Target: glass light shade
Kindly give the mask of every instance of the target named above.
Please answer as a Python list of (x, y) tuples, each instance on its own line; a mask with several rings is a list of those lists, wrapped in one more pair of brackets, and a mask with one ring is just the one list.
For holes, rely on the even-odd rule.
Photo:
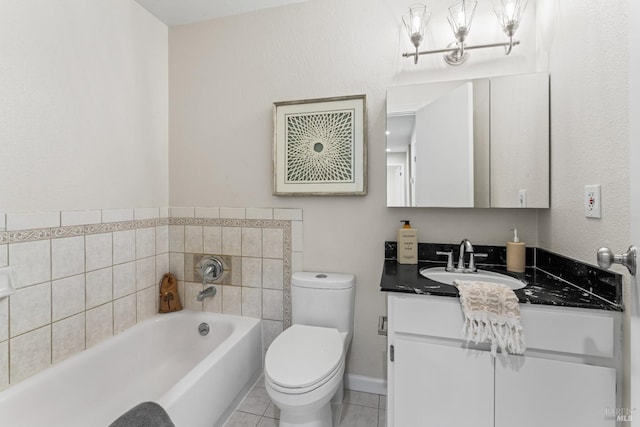
[(430, 12), (424, 4), (414, 4), (409, 9), (409, 17), (403, 17), (403, 21), (409, 36), (416, 49), (423, 39), (427, 23), (430, 17)]
[(494, 4), (494, 10), (497, 16), (500, 25), (503, 30), (509, 37), (513, 37), (519, 26), (523, 14), (527, 6), (528, 0), (500, 0)]
[(448, 20), (456, 39), (460, 42), (464, 42), (470, 30), (477, 3), (477, 1), (468, 1), (464, 0), (449, 7), (449, 15)]

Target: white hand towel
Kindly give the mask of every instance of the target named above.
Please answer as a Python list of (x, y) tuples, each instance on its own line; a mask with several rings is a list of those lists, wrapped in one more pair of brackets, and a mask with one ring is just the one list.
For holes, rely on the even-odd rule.
[(473, 341), (477, 344), (481, 342), (491, 342), (491, 354), (495, 357), (499, 346), (503, 354), (523, 354), (526, 348), (521, 323), (518, 299), (512, 289), (503, 284), (483, 282), (456, 280), (453, 285), (459, 289), (461, 306), (465, 318), (462, 333), (467, 342)]

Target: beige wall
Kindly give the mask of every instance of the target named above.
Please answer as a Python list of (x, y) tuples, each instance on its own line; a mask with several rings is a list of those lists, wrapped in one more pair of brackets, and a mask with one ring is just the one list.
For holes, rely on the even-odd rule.
[[(627, 22), (622, 13), (628, 9), (628, 1), (598, 2), (570, 1), (542, 1), (550, 15), (548, 21), (556, 20), (553, 26), (549, 25), (545, 37), (548, 44), (548, 59), (551, 78), (551, 125), (552, 133), (551, 156), (551, 210), (540, 212), (539, 227), (539, 242), (542, 247), (592, 263), (596, 263), (595, 254), (599, 246), (608, 246), (617, 252), (624, 252), (630, 243), (630, 224), (629, 162), (628, 65)], [(585, 218), (583, 204), (584, 185), (602, 184), (602, 219)]]
[[(399, 54), (409, 48), (399, 19), (408, 6), (404, 1), (324, 0), (304, 3), (170, 29), (170, 202), (172, 206), (204, 205), (289, 207), (302, 208), (304, 217), (304, 269), (355, 273), (357, 277), (355, 331), (349, 368), (349, 373), (377, 378), (385, 377), (385, 339), (377, 335), (377, 317), (386, 313), (385, 297), (379, 290), (384, 240), (393, 240), (401, 219), (410, 219), (419, 230), (420, 242), (457, 242), (466, 237), (476, 243), (503, 244), (510, 236), (508, 229), (516, 226), (528, 244), (537, 245), (537, 212), (530, 210), (413, 209), (386, 208), (385, 115), (386, 87), (397, 84), (536, 71), (534, 5), (527, 25), (523, 22), (522, 33), (529, 41), (518, 48), (513, 57), (506, 58), (499, 52), (474, 52), (475, 59), (458, 68), (447, 67), (439, 56), (421, 59), (417, 67)], [(359, 94), (367, 94), (369, 160), (369, 194), (365, 197), (275, 197), (271, 195), (272, 103), (279, 101)], [(480, 3), (484, 14), (474, 22), (479, 42), (501, 40), (505, 37), (494, 30), (495, 20), (490, 4)], [(450, 41), (445, 16), (440, 10), (440, 25), (447, 36), (439, 40), (438, 48)], [(483, 21), (492, 30), (483, 32)]]
[(118, 208), (137, 206), (168, 206), (168, 113), (167, 28), (132, 0), (64, 0), (53, 2), (46, 0), (8, 0), (0, 2), (0, 101), (0, 212)]

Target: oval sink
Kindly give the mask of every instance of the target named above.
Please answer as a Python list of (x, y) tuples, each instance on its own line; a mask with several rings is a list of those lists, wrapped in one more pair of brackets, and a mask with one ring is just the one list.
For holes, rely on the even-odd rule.
[(420, 270), (420, 274), (424, 277), (445, 284), (452, 285), (455, 280), (474, 281), (479, 281), (504, 284), (515, 290), (526, 287), (526, 283), (516, 278), (500, 273), (478, 269), (476, 273), (468, 273), (450, 272), (446, 271), (444, 267), (433, 267), (431, 268), (425, 267)]

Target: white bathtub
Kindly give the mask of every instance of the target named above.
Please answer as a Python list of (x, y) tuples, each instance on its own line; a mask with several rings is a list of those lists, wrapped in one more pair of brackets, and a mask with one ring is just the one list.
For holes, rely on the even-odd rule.
[[(202, 312), (182, 311), (176, 313), (157, 315), (98, 345), (80, 353), (0, 393), (0, 425), (10, 427), (74, 426), (83, 427), (105, 427), (133, 406), (143, 401), (154, 401), (164, 407), (177, 427), (210, 427), (222, 424), (238, 402), (261, 373), (262, 353), (262, 338), (260, 320), (256, 319)], [(197, 326), (203, 322), (210, 324), (210, 334), (201, 337)]]

